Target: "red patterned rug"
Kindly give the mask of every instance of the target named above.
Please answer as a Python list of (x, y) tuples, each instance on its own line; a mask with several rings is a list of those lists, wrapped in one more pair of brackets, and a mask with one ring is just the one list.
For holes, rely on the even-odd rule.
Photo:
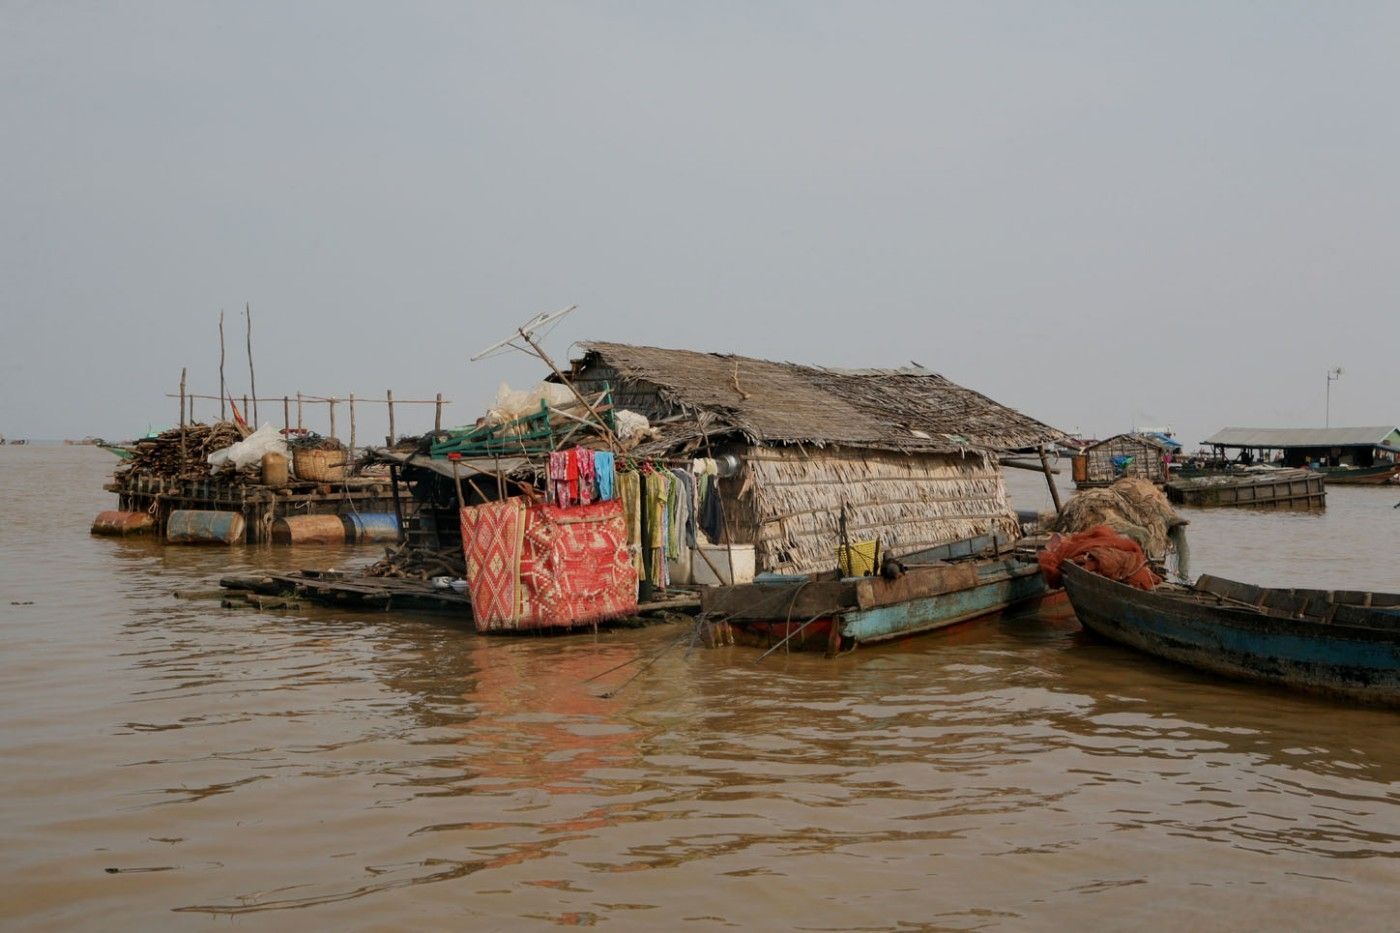
[(620, 500), (611, 500), (578, 507), (537, 506), (529, 510), (526, 534), (526, 550), (533, 558), (529, 577), (522, 572), (526, 601), (522, 613), (522, 625), (528, 620), (536, 627), (577, 626), (623, 615), (637, 608), (637, 573), (628, 550), (624, 514)]
[(521, 601), (520, 573), (526, 512), (523, 499), (514, 498), (460, 509), (460, 524), (467, 570), (468, 585), (476, 627), (481, 631), (515, 628), (520, 615)]
[(637, 572), (628, 550), (624, 512), (618, 499), (573, 508), (538, 504), (527, 506), (522, 498), (510, 500), (462, 509), (462, 532), (477, 630), (482, 631), (516, 630), (585, 625), (631, 612), (637, 607)]

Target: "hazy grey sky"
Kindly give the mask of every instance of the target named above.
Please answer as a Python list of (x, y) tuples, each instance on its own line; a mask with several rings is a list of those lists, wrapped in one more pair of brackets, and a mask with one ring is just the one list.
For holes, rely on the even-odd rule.
[[(581, 308), (549, 340), (554, 353), (586, 336), (856, 367), (916, 361), (1062, 428), (1104, 435), (1139, 424), (1171, 422), (1190, 443), (1225, 425), (1320, 425), (1328, 366), (1346, 368), (1332, 392), (1332, 424), (1396, 423), (1400, 348), (1400, 119), (1400, 3), (354, 3), (73, 3), (0, 3), (0, 432), (12, 436), (124, 436), (172, 423), (180, 366), (203, 392), (217, 387), (217, 311), (241, 339), (238, 310), (251, 301), (261, 393), (449, 395), (454, 422), (475, 417), (501, 379), (529, 383), (539, 371), (521, 356), (468, 365), (468, 357), (532, 314), (576, 302)], [(243, 355), (230, 354), (233, 389), (247, 391)]]

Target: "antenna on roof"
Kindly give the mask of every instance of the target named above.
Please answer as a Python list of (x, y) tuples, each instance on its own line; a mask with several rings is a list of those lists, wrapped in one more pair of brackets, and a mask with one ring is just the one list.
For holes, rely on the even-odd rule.
[[(517, 328), (515, 333), (478, 353), (469, 359), (473, 362), (495, 355), (509, 349), (513, 349), (535, 355), (540, 354), (534, 340), (538, 337), (546, 336), (561, 319), (576, 309), (577, 305), (571, 305), (558, 311), (541, 313)], [(515, 342), (522, 339), (529, 343), (528, 347), (521, 346)]]
[(578, 306), (571, 305), (558, 311), (542, 313), (516, 328), (515, 334), (489, 347), (469, 359), (475, 361), (512, 349), (537, 357), (547, 365), (562, 384), (570, 390), (575, 397), (594, 418), (603, 430), (612, 450), (616, 451), (620, 449), (619, 441), (599, 412), (579, 391), (572, 382), (559, 368), (537, 341), (548, 334), (559, 321)]

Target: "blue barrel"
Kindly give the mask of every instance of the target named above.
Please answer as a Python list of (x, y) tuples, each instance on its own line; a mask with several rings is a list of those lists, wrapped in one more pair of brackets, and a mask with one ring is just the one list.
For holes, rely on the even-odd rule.
[(341, 515), (341, 519), (345, 526), (347, 540), (351, 542), (395, 542), (399, 540), (400, 532), (397, 517), (392, 513), (349, 513)]
[(246, 523), (241, 513), (224, 511), (198, 510), (175, 510), (170, 513), (167, 523), (166, 542), (174, 544), (229, 544), (240, 543), (245, 540)]

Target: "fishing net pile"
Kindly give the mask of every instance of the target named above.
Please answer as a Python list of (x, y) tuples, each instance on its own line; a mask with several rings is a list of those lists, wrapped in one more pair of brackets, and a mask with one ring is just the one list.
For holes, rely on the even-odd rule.
[(1055, 522), (1052, 530), (1061, 533), (1076, 533), (1102, 525), (1135, 541), (1151, 559), (1160, 560), (1166, 556), (1169, 543), (1182, 548), (1184, 540), (1183, 528), (1188, 522), (1173, 510), (1162, 490), (1149, 480), (1135, 477), (1119, 480), (1107, 487), (1081, 490), (1073, 496)]
[(1052, 586), (1060, 586), (1062, 563), (1070, 561), (1096, 574), (1144, 590), (1150, 590), (1163, 581), (1153, 571), (1143, 550), (1135, 540), (1117, 533), (1106, 525), (1098, 525), (1087, 530), (1064, 536), (1055, 534), (1048, 545), (1038, 553), (1037, 558), (1047, 582)]

